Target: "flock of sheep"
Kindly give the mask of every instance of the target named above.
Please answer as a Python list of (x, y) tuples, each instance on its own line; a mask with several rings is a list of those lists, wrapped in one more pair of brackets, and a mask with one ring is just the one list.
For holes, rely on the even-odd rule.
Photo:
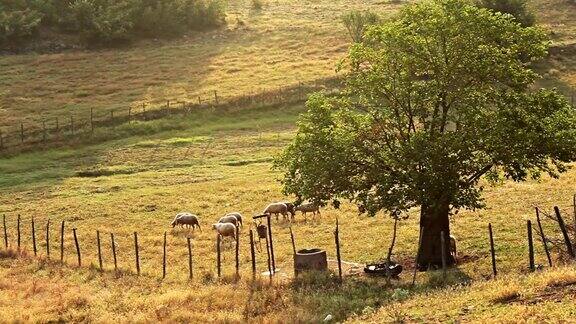
[[(264, 209), (263, 214), (271, 215), (275, 215), (277, 220), (278, 220), (280, 213), (286, 221), (290, 216), (293, 221), (297, 211), (300, 211), (305, 217), (307, 213), (311, 213), (314, 215), (320, 215), (320, 211), (318, 205), (311, 203), (304, 203), (296, 206), (292, 203), (288, 202), (278, 202), (276, 203), (271, 203)], [(222, 237), (236, 237), (236, 228), (243, 225), (242, 220), (242, 215), (238, 212), (233, 212), (227, 214), (219, 219), (220, 220), (211, 227)], [(177, 226), (201, 229), (198, 216), (188, 212), (182, 212), (177, 214), (171, 224), (173, 227)]]

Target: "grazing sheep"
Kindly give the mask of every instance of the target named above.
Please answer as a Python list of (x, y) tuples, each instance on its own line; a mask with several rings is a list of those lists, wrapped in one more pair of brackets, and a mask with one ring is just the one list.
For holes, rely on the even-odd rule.
[(318, 213), (319, 216), (320, 214), (319, 206), (314, 203), (305, 203), (295, 207), (296, 212), (297, 211), (301, 211), (305, 217), (307, 212), (312, 212), (314, 216)]
[(286, 204), (284, 203), (272, 203), (267, 206), (263, 212), (263, 214), (267, 214), (270, 215), (275, 214), (276, 216), (277, 221), (278, 219), (278, 214), (282, 214), (286, 220), (287, 217), (288, 219), (288, 208)]
[(232, 216), (234, 216), (237, 220), (237, 225), (239, 226), (243, 226), (242, 217), (242, 215), (238, 212), (233, 212), (225, 215), (225, 217)]
[(187, 212), (182, 212), (177, 214), (171, 224), (173, 228), (177, 225), (179, 225), (182, 227), (186, 225), (186, 226), (194, 228), (197, 227), (201, 230), (201, 228), (199, 224), (198, 216)]
[(234, 225), (234, 226), (238, 226), (238, 220), (236, 216), (235, 215), (231, 215), (227, 214), (227, 215), (220, 218), (218, 222), (219, 223), (230, 223)]
[(234, 224), (230, 223), (217, 223), (213, 224), (213, 227), (221, 237), (227, 237), (227, 236), (231, 237), (235, 239), (236, 237), (236, 227)]
[(456, 240), (456, 238), (452, 235), (450, 235), (449, 238), (450, 242), (449, 249), (450, 253), (454, 259), (455, 261), (457, 258)]
[(294, 204), (290, 202), (282, 202), (287, 206), (287, 210), (291, 215), (292, 219), (294, 219), (296, 213)]

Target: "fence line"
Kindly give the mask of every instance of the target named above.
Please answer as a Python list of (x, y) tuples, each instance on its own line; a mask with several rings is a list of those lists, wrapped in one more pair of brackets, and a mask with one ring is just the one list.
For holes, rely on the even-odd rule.
[(15, 130), (8, 132), (0, 130), (0, 156), (25, 150), (41, 149), (51, 143), (62, 144), (80, 137), (90, 137), (99, 128), (116, 126), (134, 121), (145, 121), (161, 119), (173, 115), (187, 115), (193, 112), (208, 108), (222, 109), (235, 107), (250, 108), (255, 106), (297, 103), (305, 100), (308, 94), (323, 89), (331, 89), (340, 87), (340, 77), (329, 77), (310, 82), (267, 90), (259, 92), (233, 96), (225, 96), (215, 90), (209, 97), (197, 96), (197, 101), (165, 100), (163, 104), (152, 106), (151, 104), (143, 103), (137, 107), (118, 108), (105, 111), (95, 112), (92, 107), (86, 116), (74, 115), (53, 117), (44, 119), (36, 123), (26, 123), (22, 122), (16, 125)]

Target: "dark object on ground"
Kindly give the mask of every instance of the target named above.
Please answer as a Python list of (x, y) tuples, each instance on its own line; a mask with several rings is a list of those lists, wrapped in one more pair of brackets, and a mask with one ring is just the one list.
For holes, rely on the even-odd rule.
[(398, 278), (399, 274), (402, 272), (403, 268), (400, 264), (393, 262), (388, 263), (387, 261), (382, 263), (368, 264), (364, 267), (364, 272), (368, 274), (386, 276), (387, 274), (387, 270), (386, 268), (388, 264), (388, 275), (393, 278)]
[(297, 274), (303, 271), (313, 270), (318, 271), (326, 271), (328, 268), (326, 251), (319, 249), (315, 248), (313, 249), (304, 249), (296, 251), (295, 260), (295, 271)]

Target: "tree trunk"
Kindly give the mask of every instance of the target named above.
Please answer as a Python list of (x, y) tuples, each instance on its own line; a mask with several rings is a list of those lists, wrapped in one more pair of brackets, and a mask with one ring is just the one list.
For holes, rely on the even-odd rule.
[(448, 203), (440, 203), (435, 206), (422, 206), (421, 210), (420, 225), (423, 229), (422, 242), (419, 255), (417, 262), (418, 267), (422, 272), (430, 268), (434, 269), (442, 267), (441, 232), (445, 234), (445, 252), (447, 265), (453, 265), (455, 261), (449, 250), (450, 242), (449, 235), (450, 237), (449, 214), (450, 208)]

